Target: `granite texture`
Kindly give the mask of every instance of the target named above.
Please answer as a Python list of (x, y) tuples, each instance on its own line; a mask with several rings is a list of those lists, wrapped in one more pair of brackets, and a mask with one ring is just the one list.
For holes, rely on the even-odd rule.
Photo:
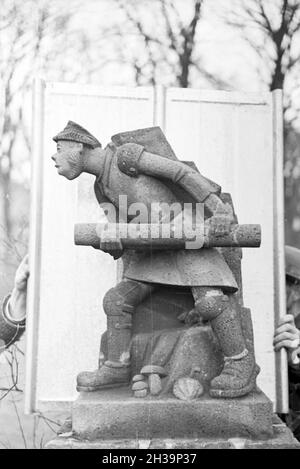
[(226, 438), (170, 439), (170, 438), (146, 440), (140, 439), (122, 439), (100, 440), (89, 441), (77, 438), (68, 434), (63, 434), (51, 441), (46, 446), (47, 449), (139, 449), (185, 450), (192, 449), (280, 449), (300, 449), (300, 443), (294, 438), (292, 433), (280, 419), (274, 415), (272, 427), (273, 433), (272, 438), (262, 439), (238, 438)]
[(135, 399), (128, 388), (121, 388), (91, 393), (84, 393), (74, 402), (72, 414), (73, 433), (83, 439), (121, 439), (125, 437), (129, 439), (144, 439), (148, 440), (160, 438), (175, 438), (184, 439), (210, 437), (219, 438), (239, 437), (260, 439), (272, 437), (272, 404), (262, 392), (253, 392), (246, 396), (238, 399), (213, 399), (206, 395), (192, 401), (187, 402), (171, 397), (149, 397), (142, 399)]

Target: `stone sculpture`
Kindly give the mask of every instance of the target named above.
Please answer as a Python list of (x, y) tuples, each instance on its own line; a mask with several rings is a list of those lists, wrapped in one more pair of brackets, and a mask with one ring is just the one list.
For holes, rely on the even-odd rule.
[[(219, 186), (202, 175), (195, 166), (178, 160), (160, 128), (154, 127), (121, 133), (114, 136), (103, 150), (99, 141), (85, 129), (70, 120), (64, 130), (54, 137), (58, 151), (52, 158), (59, 174), (71, 180), (86, 172), (96, 176), (94, 189), (98, 202), (106, 211), (109, 222), (102, 231), (95, 225), (78, 225), (75, 230), (76, 244), (90, 245), (112, 255), (116, 259), (122, 258), (124, 269), (123, 280), (105, 294), (103, 306), (107, 319), (107, 331), (102, 341), (98, 370), (81, 372), (77, 378), (77, 391), (88, 392), (129, 385), (132, 378), (131, 387), (135, 397), (158, 396), (176, 389), (175, 396), (186, 400), (198, 398), (206, 389), (212, 398), (234, 398), (244, 396), (255, 389), (259, 368), (255, 361), (250, 311), (243, 306), (241, 272), (241, 246), (260, 246), (259, 226), (238, 225), (230, 196), (222, 193)], [(204, 229), (202, 247), (188, 249), (185, 237), (151, 238), (151, 221), (148, 216), (152, 205), (163, 203), (168, 205), (190, 203), (194, 209), (197, 203), (204, 207), (202, 223)], [(136, 213), (121, 206), (120, 197), (126, 196), (127, 208), (141, 203), (146, 209), (144, 215), (139, 213), (139, 223), (149, 236), (120, 236), (113, 227), (135, 223)], [(111, 220), (110, 205), (115, 207), (118, 217)], [(182, 214), (178, 213), (171, 220), (173, 227)], [(159, 224), (165, 224), (164, 212)]]
[[(168, 449), (209, 448), (299, 448), (291, 433), (273, 412), (273, 403), (255, 386), (259, 369), (255, 361), (253, 334), (250, 310), (244, 306), (241, 269), (242, 247), (259, 247), (261, 234), (259, 225), (239, 225), (230, 194), (223, 193), (218, 185), (201, 175), (193, 163), (178, 160), (160, 128), (154, 127), (116, 134), (104, 150), (96, 138), (79, 125), (69, 121), (65, 129), (53, 138), (57, 143), (57, 153), (52, 157), (59, 174), (69, 179), (76, 179), (83, 171), (96, 175), (95, 194), (107, 217), (107, 223), (75, 225), (75, 244), (100, 249), (123, 262), (123, 279), (105, 295), (103, 307), (107, 317), (107, 331), (102, 335), (98, 370), (81, 373), (77, 378), (77, 389), (81, 392), (72, 405), (72, 422), (66, 422), (59, 437), (48, 444), (47, 448), (142, 448)], [(157, 205), (159, 209), (153, 220), (151, 208)], [(186, 204), (193, 208), (186, 212)]]

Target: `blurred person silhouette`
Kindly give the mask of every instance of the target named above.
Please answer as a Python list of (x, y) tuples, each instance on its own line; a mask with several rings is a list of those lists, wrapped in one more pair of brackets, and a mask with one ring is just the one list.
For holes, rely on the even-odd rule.
[(296, 438), (300, 441), (300, 361), (299, 357), (300, 353), (300, 250), (291, 246), (285, 246), (285, 253), (286, 291), (286, 299), (287, 313), (279, 322), (275, 330), (273, 344), (276, 352), (283, 348), (286, 349), (288, 358), (289, 390), (289, 414), (285, 415), (281, 415), (281, 417), (293, 432)]
[(14, 343), (20, 339), (25, 330), (26, 318), (26, 308), (27, 286), (27, 282), (29, 275), (28, 255), (26, 255), (20, 264), (15, 275), (14, 286), (11, 294), (6, 297), (3, 302), (2, 309), (0, 313), (0, 353), (9, 347)]

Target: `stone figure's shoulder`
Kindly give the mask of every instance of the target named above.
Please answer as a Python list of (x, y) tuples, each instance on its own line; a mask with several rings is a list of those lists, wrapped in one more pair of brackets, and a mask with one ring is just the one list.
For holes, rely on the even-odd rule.
[(138, 177), (138, 162), (140, 157), (144, 150), (144, 148), (142, 145), (135, 143), (126, 143), (117, 148), (116, 153), (117, 164), (120, 171), (130, 176), (134, 177)]

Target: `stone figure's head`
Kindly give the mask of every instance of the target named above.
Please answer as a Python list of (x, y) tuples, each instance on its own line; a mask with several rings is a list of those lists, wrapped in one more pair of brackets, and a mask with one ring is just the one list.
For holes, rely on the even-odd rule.
[(77, 178), (85, 169), (85, 162), (88, 152), (95, 149), (98, 147), (101, 148), (101, 143), (91, 134), (84, 128), (72, 121), (69, 121), (64, 129), (52, 139), (57, 143), (57, 153), (51, 157), (55, 164), (58, 174), (63, 176), (70, 180)]

